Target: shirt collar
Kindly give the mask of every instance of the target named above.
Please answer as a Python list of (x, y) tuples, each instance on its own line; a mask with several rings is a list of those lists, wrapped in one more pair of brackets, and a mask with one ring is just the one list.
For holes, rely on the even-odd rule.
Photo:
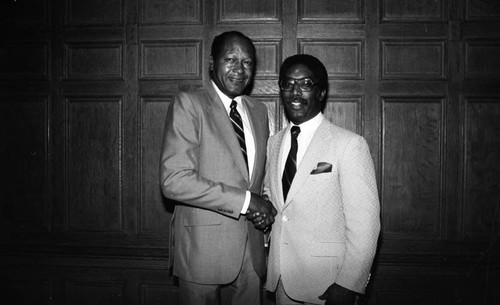
[(214, 88), (217, 93), (223, 104), (225, 109), (228, 110), (232, 101), (233, 100), (235, 100), (240, 107), (241, 105), (242, 96), (238, 96), (233, 99), (229, 98), (228, 96), (223, 93), (222, 92), (218, 87), (213, 80), (211, 81)]
[(309, 133), (310, 132), (314, 132), (319, 126), (325, 117), (324, 116), (322, 112), (319, 112), (316, 116), (309, 120), (298, 125), (291, 123), (289, 127), (290, 130), (292, 126), (299, 126), (301, 130), (301, 134), (303, 134), (303, 132)]

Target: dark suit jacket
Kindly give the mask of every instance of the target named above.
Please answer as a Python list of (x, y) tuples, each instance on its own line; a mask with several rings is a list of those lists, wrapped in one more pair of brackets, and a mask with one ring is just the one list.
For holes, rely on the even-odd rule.
[(267, 109), (263, 104), (245, 96), (241, 99), (246, 106), (255, 141), (256, 153), (252, 178), (248, 176), (248, 171), (233, 128), (227, 113), (214, 88), (212, 86), (192, 92), (178, 94), (169, 108), (164, 133), (160, 173), (162, 190), (165, 196), (185, 204), (176, 206), (173, 219), (174, 229), (174, 274), (185, 280), (208, 284), (222, 284), (232, 282), (239, 272), (244, 252), (247, 235), (249, 239), (254, 267), (259, 276), (265, 275), (264, 237), (262, 233), (254, 228), (252, 223), (246, 220), (245, 216), (240, 214), (244, 201), (246, 189), (261, 195), (265, 164), (266, 144), (269, 135)]

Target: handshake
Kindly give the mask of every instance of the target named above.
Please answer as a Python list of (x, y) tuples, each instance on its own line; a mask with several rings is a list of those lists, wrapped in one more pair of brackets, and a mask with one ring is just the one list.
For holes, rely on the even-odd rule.
[(246, 215), (247, 219), (253, 222), (255, 228), (264, 232), (266, 232), (274, 222), (274, 218), (277, 214), (277, 212), (273, 205), (268, 199), (265, 195), (262, 197), (252, 192), (249, 206)]

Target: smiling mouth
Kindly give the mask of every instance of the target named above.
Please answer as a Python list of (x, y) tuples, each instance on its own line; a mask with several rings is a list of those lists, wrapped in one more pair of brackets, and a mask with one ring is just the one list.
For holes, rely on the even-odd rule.
[(230, 76), (229, 80), (233, 83), (242, 84), (245, 82), (245, 78), (232, 78)]
[(287, 103), (290, 109), (295, 110), (300, 110), (305, 106), (305, 102), (301, 99), (292, 99)]

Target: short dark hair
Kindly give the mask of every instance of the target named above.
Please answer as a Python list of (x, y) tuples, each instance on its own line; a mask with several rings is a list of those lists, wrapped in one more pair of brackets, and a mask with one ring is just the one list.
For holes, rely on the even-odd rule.
[(313, 72), (316, 79), (315, 80), (318, 84), (320, 90), (328, 90), (328, 76), (327, 71), (325, 67), (321, 61), (315, 57), (311, 55), (305, 54), (296, 54), (285, 59), (281, 66), (279, 74), (279, 79), (280, 81), (284, 78), (284, 74), (287, 69), (292, 66), (298, 64), (302, 64), (308, 67)]
[(255, 61), (255, 47), (251, 39), (242, 33), (238, 31), (228, 31), (220, 34), (214, 37), (211, 47), (211, 55), (214, 59), (214, 60), (220, 56), (225, 45), (226, 40), (233, 37), (238, 37), (246, 41), (251, 47), (252, 55)]

